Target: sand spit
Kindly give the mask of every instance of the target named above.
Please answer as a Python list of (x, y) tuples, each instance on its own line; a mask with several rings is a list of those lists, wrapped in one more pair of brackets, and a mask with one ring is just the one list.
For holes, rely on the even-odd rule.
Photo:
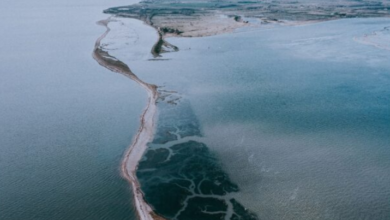
[(140, 220), (163, 220), (165, 219), (157, 215), (149, 205), (145, 202), (143, 193), (141, 191), (139, 182), (136, 175), (137, 166), (147, 148), (147, 143), (153, 139), (154, 129), (154, 120), (157, 110), (156, 102), (158, 98), (157, 86), (143, 82), (133, 73), (127, 65), (109, 54), (101, 45), (101, 40), (106, 37), (110, 30), (108, 24), (111, 20), (110, 18), (97, 23), (107, 28), (106, 32), (97, 39), (93, 53), (93, 58), (102, 66), (112, 71), (125, 75), (143, 87), (148, 92), (148, 103), (141, 117), (140, 127), (130, 146), (125, 154), (121, 166), (122, 176), (131, 184), (134, 198), (134, 203)]

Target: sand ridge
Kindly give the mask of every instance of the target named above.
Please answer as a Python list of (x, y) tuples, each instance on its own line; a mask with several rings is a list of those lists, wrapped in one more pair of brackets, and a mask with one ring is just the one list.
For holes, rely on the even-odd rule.
[(146, 203), (138, 180), (136, 176), (136, 172), (138, 164), (147, 148), (147, 143), (153, 139), (155, 123), (154, 120), (157, 113), (157, 109), (156, 102), (158, 98), (157, 86), (155, 85), (146, 83), (139, 79), (130, 69), (126, 64), (112, 56), (101, 46), (101, 40), (106, 37), (110, 30), (108, 25), (113, 19), (109, 18), (105, 20), (99, 21), (98, 24), (106, 27), (106, 32), (101, 35), (96, 41), (92, 56), (100, 65), (110, 70), (124, 75), (133, 80), (144, 88), (148, 95), (148, 103), (141, 116), (140, 121), (140, 127), (131, 144), (125, 154), (121, 166), (122, 176), (131, 184), (133, 193), (134, 204), (137, 211), (137, 214), (140, 220), (165, 220), (161, 216), (157, 215), (150, 206)]

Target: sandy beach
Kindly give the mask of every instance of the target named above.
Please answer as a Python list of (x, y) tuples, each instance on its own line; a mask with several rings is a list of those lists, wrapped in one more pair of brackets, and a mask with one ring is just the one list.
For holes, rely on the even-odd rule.
[(109, 18), (105, 20), (99, 21), (98, 24), (107, 28), (106, 32), (97, 39), (93, 53), (93, 58), (102, 66), (112, 71), (125, 75), (137, 83), (145, 89), (148, 95), (148, 103), (140, 118), (140, 126), (138, 131), (131, 144), (125, 154), (122, 162), (121, 169), (123, 177), (131, 184), (134, 198), (134, 203), (139, 219), (144, 220), (151, 220), (156, 219), (161, 220), (165, 219), (153, 212), (152, 208), (145, 202), (143, 194), (140, 188), (139, 182), (136, 176), (136, 172), (138, 164), (147, 148), (147, 143), (153, 139), (154, 129), (155, 122), (154, 122), (157, 111), (156, 102), (158, 97), (157, 86), (143, 82), (134, 74), (126, 64), (112, 56), (101, 47), (101, 40), (106, 37), (110, 30), (107, 24), (112, 20)]

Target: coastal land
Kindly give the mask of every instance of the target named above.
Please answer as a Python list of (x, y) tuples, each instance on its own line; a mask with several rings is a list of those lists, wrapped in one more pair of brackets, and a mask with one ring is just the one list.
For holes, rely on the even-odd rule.
[(261, 26), (269, 24), (292, 25), (296, 25), (324, 21), (347, 18), (390, 17), (390, 2), (378, 0), (370, 1), (356, 1), (352, 0), (330, 1), (309, 0), (287, 1), (241, 1), (237, 0), (231, 1), (224, 0), (218, 1), (198, 1), (186, 0), (182, 1), (166, 0), (153, 0), (149, 1), (143, 1), (137, 4), (126, 6), (115, 7), (104, 10), (104, 13), (110, 14), (121, 17), (135, 18), (143, 21), (157, 30), (160, 38), (152, 49), (152, 53), (155, 57), (159, 57), (159, 53), (177, 51), (177, 47), (167, 42), (164, 38), (169, 36), (186, 37), (198, 37), (214, 35), (229, 32), (241, 27), (250, 26)]

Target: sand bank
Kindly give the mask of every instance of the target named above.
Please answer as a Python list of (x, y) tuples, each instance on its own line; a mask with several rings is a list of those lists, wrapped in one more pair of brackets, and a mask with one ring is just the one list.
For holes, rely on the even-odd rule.
[(136, 176), (136, 172), (138, 164), (147, 148), (147, 143), (153, 139), (154, 129), (154, 119), (157, 112), (156, 102), (158, 97), (157, 86), (143, 82), (133, 73), (127, 65), (109, 54), (101, 45), (101, 40), (106, 37), (110, 30), (108, 23), (113, 20), (109, 19), (98, 21), (98, 24), (107, 28), (106, 32), (97, 39), (93, 53), (93, 58), (102, 66), (110, 70), (124, 75), (133, 80), (144, 88), (148, 95), (148, 103), (140, 118), (140, 127), (130, 146), (125, 154), (121, 166), (122, 176), (131, 184), (134, 198), (134, 204), (140, 220), (163, 220), (163, 218), (154, 213), (151, 207), (145, 202), (143, 194), (140, 188), (139, 182)]

